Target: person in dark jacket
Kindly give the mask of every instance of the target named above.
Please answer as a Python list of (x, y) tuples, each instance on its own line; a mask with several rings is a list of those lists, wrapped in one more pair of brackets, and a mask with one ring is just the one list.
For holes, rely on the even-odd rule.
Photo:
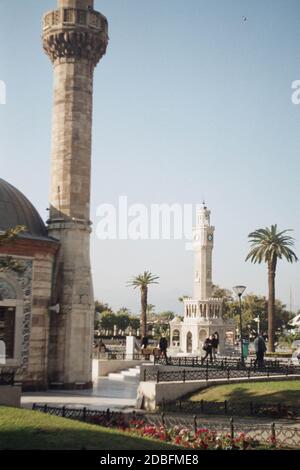
[(147, 336), (144, 336), (141, 341), (141, 349), (146, 349), (148, 345), (149, 341)]
[(212, 353), (214, 361), (216, 359), (216, 355), (218, 351), (219, 341), (219, 337), (217, 332), (215, 332), (212, 336), (211, 342), (212, 346)]
[(208, 357), (209, 355), (210, 359), (210, 361), (211, 363), (213, 359), (212, 356), (212, 337), (208, 337), (210, 338), (206, 338), (205, 343), (204, 341), (203, 349), (206, 353), (204, 357), (202, 357), (201, 361), (204, 362)]
[(165, 335), (162, 335), (159, 342), (160, 356), (161, 357), (163, 356), (166, 360), (167, 362), (167, 348), (168, 344)]
[(264, 355), (266, 351), (267, 347), (266, 349), (265, 341), (262, 334), (260, 333), (256, 338), (254, 341), (254, 346), (256, 355), (256, 359), (254, 363), (254, 365), (259, 365), (257, 366), (262, 367), (264, 364)]

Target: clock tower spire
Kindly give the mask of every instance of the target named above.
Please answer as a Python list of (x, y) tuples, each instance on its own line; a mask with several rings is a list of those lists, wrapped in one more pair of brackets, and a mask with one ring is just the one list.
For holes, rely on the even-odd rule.
[(198, 209), (196, 219), (196, 225), (193, 230), (193, 246), (195, 254), (194, 269), (194, 300), (206, 300), (212, 297), (212, 259), (213, 241), (214, 227), (210, 225), (210, 212), (204, 202), (203, 202), (202, 206)]

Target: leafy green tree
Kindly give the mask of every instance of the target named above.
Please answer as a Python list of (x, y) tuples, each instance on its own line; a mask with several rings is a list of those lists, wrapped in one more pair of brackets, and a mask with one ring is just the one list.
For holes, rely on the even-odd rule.
[(101, 320), (101, 313), (104, 312), (108, 312), (113, 313), (112, 309), (111, 309), (107, 303), (105, 303), (96, 300), (95, 303), (95, 308), (94, 325), (94, 329), (97, 330), (100, 328)]
[[(26, 227), (19, 225), (13, 228), (12, 228), (0, 233), (0, 247), (4, 245), (12, 242), (22, 233), (26, 231)], [(5, 257), (0, 259), (0, 272), (11, 271), (19, 272), (23, 272), (24, 268), (23, 264), (17, 261), (10, 256)]]
[(135, 289), (139, 287), (141, 295), (141, 334), (144, 338), (147, 334), (147, 316), (148, 294), (148, 289), (149, 285), (154, 284), (158, 284), (157, 279), (158, 281), (159, 277), (154, 275), (148, 271), (144, 271), (144, 273), (140, 274), (129, 281), (128, 285)]
[(115, 318), (116, 322), (117, 329), (123, 331), (125, 331), (128, 327), (130, 323), (130, 318), (128, 314), (122, 313), (118, 313)]
[(122, 307), (118, 310), (117, 314), (119, 315), (120, 314), (124, 314), (130, 316), (131, 312), (130, 309), (129, 309), (126, 307)]
[(267, 264), (268, 272), (268, 288), (269, 292), (268, 297), (268, 348), (269, 352), (274, 352), (275, 328), (275, 280), (277, 264), (278, 260), (283, 259), (291, 263), (298, 261), (297, 257), (290, 247), (294, 246), (294, 239), (286, 233), (292, 230), (277, 231), (277, 225), (273, 225), (269, 228), (259, 229), (249, 234), (250, 251), (246, 257), (246, 261), (249, 260), (254, 263), (260, 263), (264, 262)]
[(106, 312), (111, 312), (112, 314), (113, 310), (109, 307), (108, 303), (104, 303), (96, 300), (95, 303), (95, 311), (101, 314), (101, 313), (105, 311)]
[(136, 335), (137, 333), (137, 332), (140, 328), (140, 319), (136, 317), (130, 317), (129, 321), (129, 325), (135, 333)]
[(224, 299), (224, 301), (228, 301), (232, 300), (233, 296), (233, 292), (231, 290), (221, 287), (217, 285), (213, 285), (212, 293), (212, 297), (222, 299)]
[(168, 323), (175, 318), (176, 314), (172, 311), (164, 311), (157, 314), (156, 317), (158, 320), (159, 321), (163, 323), (164, 322)]
[[(242, 306), (243, 332), (243, 336), (246, 337), (252, 333), (257, 332), (258, 325), (255, 319), (259, 317), (260, 323), (260, 332), (268, 332), (268, 302), (265, 296), (258, 296), (254, 294), (248, 294), (243, 297)], [(279, 300), (275, 300), (275, 327), (277, 339), (281, 334), (283, 330), (290, 328), (289, 323), (291, 316), (290, 312), (286, 308), (286, 306)], [(239, 301), (225, 301), (224, 308), (225, 306), (225, 318), (234, 318), (237, 324), (239, 323)]]
[(101, 315), (100, 320), (102, 329), (107, 330), (111, 333), (113, 333), (114, 326), (116, 325), (116, 315), (110, 311), (105, 311), (101, 313)]

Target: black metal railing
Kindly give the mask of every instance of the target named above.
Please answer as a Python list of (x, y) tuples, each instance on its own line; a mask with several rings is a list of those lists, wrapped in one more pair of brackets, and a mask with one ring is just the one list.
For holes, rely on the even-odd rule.
[[(166, 365), (182, 367), (200, 367), (221, 368), (221, 369), (229, 367), (234, 368), (234, 367), (238, 368), (245, 367), (242, 363), (240, 358), (230, 358), (226, 357), (222, 358), (217, 358), (210, 362), (208, 359), (204, 360), (201, 356), (195, 356), (171, 357), (171, 356), (166, 359), (162, 357), (155, 357), (154, 361), (156, 365)], [(264, 363), (265, 366), (276, 368), (282, 365), (286, 366), (288, 363), (282, 363), (278, 360), (265, 360)], [(251, 359), (244, 364), (250, 367), (255, 367), (255, 359)]]
[(140, 361), (149, 359), (150, 355), (141, 354), (141, 353), (128, 354), (124, 352), (114, 351), (111, 351), (107, 352), (98, 352), (94, 354), (94, 358), (106, 360), (120, 360), (124, 361), (127, 360)]
[(300, 366), (286, 365), (271, 366), (267, 365), (263, 367), (248, 366), (232, 367), (228, 365), (223, 367), (217, 366), (213, 367), (210, 363), (204, 366), (196, 368), (190, 368), (179, 370), (169, 370), (154, 366), (155, 367), (145, 367), (143, 374), (143, 381), (168, 382), (204, 381), (221, 379), (225, 379), (229, 381), (232, 379), (245, 378), (266, 377), (300, 375)]
[(220, 402), (204, 401), (206, 400), (193, 401), (184, 399), (180, 399), (173, 402), (163, 402), (160, 408), (164, 411), (184, 413), (203, 414), (207, 415), (212, 414), (212, 415), (247, 416), (282, 418), (290, 418), (292, 419), (300, 417), (300, 407), (294, 406), (284, 405), (280, 403), (276, 404), (272, 403), (262, 403), (255, 401), (243, 402), (228, 400)]
[(205, 422), (196, 415), (176, 415), (163, 412), (160, 414), (145, 414), (114, 412), (109, 411), (111, 410), (102, 411), (85, 408), (75, 409), (64, 407), (53, 407), (46, 405), (39, 405), (33, 404), (33, 410), (51, 414), (57, 416), (83, 421), (107, 427), (117, 427), (120, 429), (127, 429), (132, 425), (136, 427), (137, 423), (163, 427), (166, 429), (177, 428), (179, 433), (180, 426), (186, 428), (196, 433), (199, 429), (208, 428), (210, 432), (214, 432), (220, 435), (225, 433), (233, 438), (242, 433), (247, 438), (257, 439), (260, 443), (272, 444), (275, 447), (300, 448), (300, 429), (282, 426), (274, 423), (269, 424), (235, 423), (232, 417), (226, 422)]

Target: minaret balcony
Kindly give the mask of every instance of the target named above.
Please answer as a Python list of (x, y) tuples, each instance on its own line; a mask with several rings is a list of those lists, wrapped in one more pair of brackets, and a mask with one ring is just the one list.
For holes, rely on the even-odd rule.
[(60, 29), (68, 29), (68, 27), (91, 28), (99, 31), (103, 31), (107, 33), (108, 29), (108, 25), (107, 20), (105, 16), (98, 12), (93, 10), (89, 11), (72, 8), (62, 8), (46, 13), (43, 18), (43, 33), (47, 32), (47, 30), (55, 28)]

